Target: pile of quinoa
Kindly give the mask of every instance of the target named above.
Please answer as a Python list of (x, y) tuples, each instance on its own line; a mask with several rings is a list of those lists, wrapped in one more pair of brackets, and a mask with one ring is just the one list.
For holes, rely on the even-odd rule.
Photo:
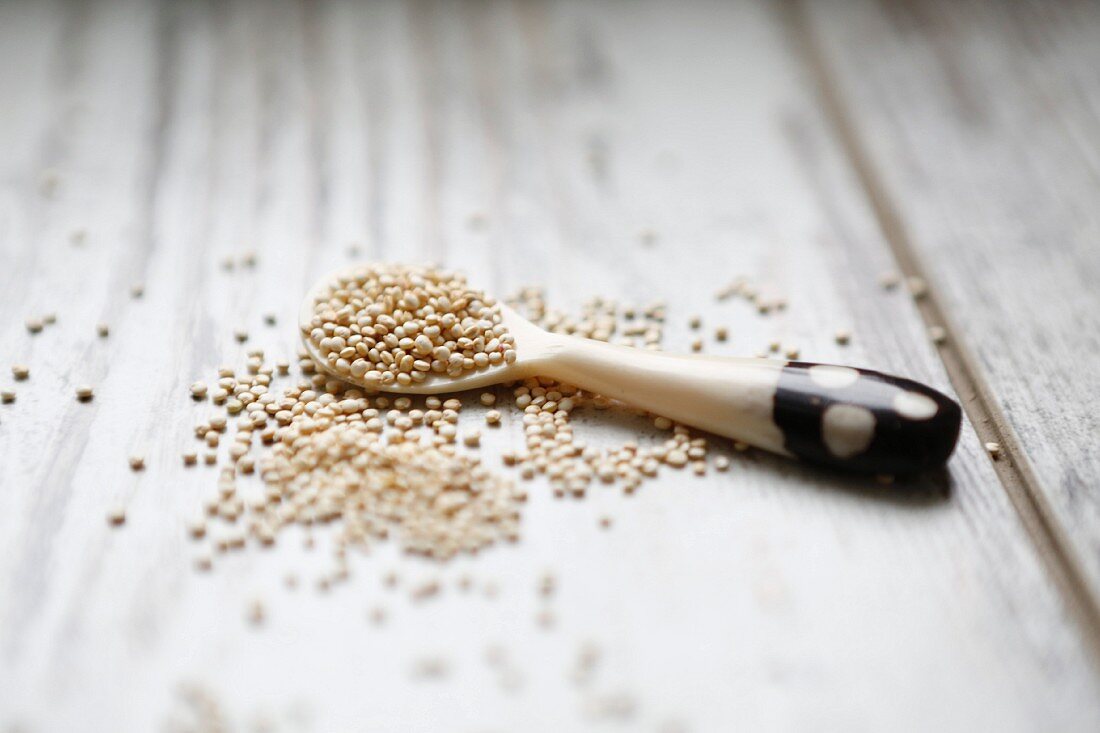
[[(347, 578), (346, 549), (393, 539), (407, 552), (442, 562), (520, 538), (521, 508), (528, 495), (507, 474), (483, 464), (479, 454), (483, 430), (523, 430), (522, 448), (501, 453), (503, 468), (525, 482), (544, 477), (554, 497), (581, 499), (595, 486), (617, 487), (629, 495), (665, 469), (689, 469), (697, 475), (730, 467), (726, 455), (708, 461), (708, 440), (666, 418), (638, 411), (555, 380), (534, 377), (476, 397), (487, 410), (467, 418), (460, 398), (389, 396), (339, 380), (332, 372), (374, 377), (378, 385), (415, 381), (432, 372), (454, 375), (514, 360), (513, 340), (500, 324), (500, 304), (468, 286), (461, 276), (425, 267), (364, 265), (331, 281), (318, 292), (308, 338), (316, 353), (298, 353), (299, 378), (292, 377), (289, 361), (267, 362), (262, 349), (250, 349), (245, 369), (219, 368), (215, 387), (199, 381), (190, 386), (190, 397), (201, 404), (208, 400), (223, 411), (196, 425), (195, 436), (205, 444), (201, 463), (221, 466), (216, 491), (188, 528), (193, 538), (208, 545), (196, 561), (201, 570), (212, 568), (216, 554), (273, 544), (287, 527), (331, 529), (337, 566), (331, 579)], [(554, 332), (659, 350), (666, 313), (662, 302), (633, 309), (606, 299), (592, 299), (575, 315), (549, 308), (540, 289), (525, 288), (507, 302), (537, 325)], [(596, 447), (574, 433), (574, 413), (611, 408), (636, 412), (667, 437), (653, 441), (650, 434), (612, 446)], [(186, 466), (200, 464), (200, 451), (184, 451)], [(259, 474), (260, 482), (240, 480), (248, 474)], [(612, 525), (609, 517), (599, 518), (602, 528)], [(276, 390), (274, 380), (290, 381)]]

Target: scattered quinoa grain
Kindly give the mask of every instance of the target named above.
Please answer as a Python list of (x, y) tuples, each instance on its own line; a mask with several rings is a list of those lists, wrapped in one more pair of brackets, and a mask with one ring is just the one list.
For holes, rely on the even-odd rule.
[(5, 390), (0, 390), (0, 402), (7, 404), (13, 403), (16, 399), (16, 391), (8, 389), (3, 389)]
[(545, 629), (551, 629), (555, 625), (556, 619), (555, 614), (550, 609), (542, 609), (536, 615), (536, 623), (541, 627)]
[(665, 457), (665, 462), (670, 465), (677, 468), (681, 468), (687, 464), (688, 460), (688, 455), (683, 451), (678, 449), (674, 449), (669, 451)]
[(996, 461), (1002, 454), (1002, 448), (1000, 443), (996, 442), (988, 442), (984, 444), (986, 452)]
[(21, 381), (27, 379), (31, 374), (28, 366), (17, 364), (11, 367), (11, 369), (14, 379)]
[(416, 661), (412, 668), (412, 676), (417, 679), (432, 680), (437, 680), (445, 678), (449, 675), (450, 667), (446, 660), (438, 657), (426, 657)]
[(94, 394), (93, 388), (89, 385), (83, 384), (77, 386), (75, 390), (76, 398), (80, 401), (89, 401), (93, 398)]
[(947, 332), (942, 326), (934, 325), (928, 328), (928, 334), (931, 341), (935, 344), (939, 345), (945, 343), (947, 339)]
[(126, 516), (125, 507), (117, 506), (108, 510), (107, 515), (107, 519), (108, 523), (114, 526), (120, 526), (125, 522)]
[(96, 326), (96, 331), (97, 335), (101, 338), (105, 338), (109, 336), (110, 330), (108, 324), (104, 323), (98, 323)]
[(497, 399), (495, 394), (490, 392), (485, 392), (480, 395), (479, 399), (482, 405), (488, 406), (492, 406), (496, 403)]
[(842, 329), (835, 332), (834, 336), (835, 342), (839, 345), (846, 345), (850, 343), (851, 337), (851, 333), (847, 330)]
[(253, 600), (249, 605), (247, 611), (247, 620), (254, 626), (258, 626), (264, 623), (266, 616), (266, 610), (264, 604), (259, 600)]
[(61, 178), (59, 174), (56, 170), (51, 168), (43, 170), (39, 178), (39, 190), (41, 195), (45, 197), (51, 197), (55, 194), (57, 189), (61, 182)]
[(140, 455), (131, 455), (128, 461), (130, 468), (135, 471), (143, 470), (145, 466), (144, 457)]
[(38, 318), (28, 318), (25, 322), (25, 326), (27, 331), (33, 334), (40, 333), (43, 329), (43, 322)]
[(409, 594), (412, 601), (422, 601), (437, 597), (443, 588), (438, 580), (428, 580), (411, 588)]
[(910, 276), (906, 281), (906, 285), (909, 292), (914, 299), (921, 299), (928, 293), (928, 287), (926, 281), (922, 278), (918, 276)]

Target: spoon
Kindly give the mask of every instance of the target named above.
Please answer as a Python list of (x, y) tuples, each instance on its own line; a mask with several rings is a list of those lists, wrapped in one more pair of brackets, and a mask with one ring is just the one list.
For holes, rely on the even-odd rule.
[(953, 452), (961, 426), (961, 409), (956, 402), (935, 389), (909, 379), (851, 367), (772, 359), (670, 354), (547, 332), (501, 303), (502, 322), (515, 339), (516, 361), (454, 377), (430, 373), (424, 381), (407, 385), (393, 383), (381, 386), (334, 372), (308, 337), (315, 304), (327, 281), (323, 280), (304, 298), (299, 315), (301, 341), (319, 371), (369, 390), (415, 395), (457, 392), (538, 376), (551, 378), (698, 428), (778, 454), (840, 469), (879, 474), (906, 474), (942, 466)]

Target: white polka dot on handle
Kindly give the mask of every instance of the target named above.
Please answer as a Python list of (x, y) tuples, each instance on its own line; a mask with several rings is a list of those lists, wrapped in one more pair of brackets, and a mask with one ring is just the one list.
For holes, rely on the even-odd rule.
[(815, 365), (808, 369), (809, 376), (814, 383), (821, 387), (829, 389), (838, 389), (853, 385), (859, 378), (859, 373), (855, 368), (826, 365)]
[(835, 404), (828, 407), (822, 415), (822, 439), (829, 452), (839, 458), (849, 458), (865, 451), (872, 441), (875, 432), (876, 420), (874, 414), (866, 408), (848, 404)]
[(893, 407), (898, 414), (905, 418), (918, 421), (930, 419), (938, 413), (938, 407), (935, 401), (925, 395), (909, 391), (901, 391), (893, 398)]

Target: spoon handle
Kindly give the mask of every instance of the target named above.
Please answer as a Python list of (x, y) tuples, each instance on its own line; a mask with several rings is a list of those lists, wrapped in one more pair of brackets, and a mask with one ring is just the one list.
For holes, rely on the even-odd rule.
[(671, 419), (774, 452), (818, 464), (865, 473), (906, 474), (942, 466), (954, 450), (961, 424), (961, 409), (955, 401), (936, 390), (912, 380), (852, 367), (774, 360), (668, 354), (562, 336), (550, 350), (541, 373)]

